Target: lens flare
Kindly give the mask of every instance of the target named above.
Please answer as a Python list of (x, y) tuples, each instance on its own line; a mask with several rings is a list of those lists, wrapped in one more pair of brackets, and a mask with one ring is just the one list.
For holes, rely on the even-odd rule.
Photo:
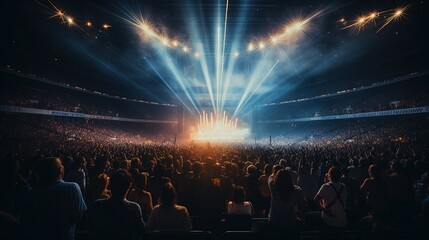
[(354, 29), (359, 33), (363, 28), (364, 30), (365, 25), (369, 22), (370, 18), (370, 16), (360, 16), (362, 17), (358, 17), (352, 24), (347, 26), (341, 29), (355, 28)]
[(397, 9), (394, 15), (396, 17), (398, 17), (402, 15), (403, 13), (403, 9)]
[[(284, 26), (282, 30), (263, 39), (268, 39), (265, 41), (260, 41), (258, 45), (259, 49), (261, 50), (268, 46), (275, 46), (279, 44), (293, 43), (301, 37), (303, 33), (305, 33), (309, 28), (309, 23), (314, 19), (321, 15), (323, 11), (318, 11), (314, 13), (306, 17), (307, 18), (301, 17), (295, 18), (290, 20), (289, 23)], [(247, 48), (249, 52), (254, 50), (254, 46), (249, 44)]]
[(390, 11), (394, 13), (387, 17), (384, 23), (377, 31), (377, 34), (380, 31), (392, 22), (394, 21), (398, 21), (400, 18), (404, 16), (405, 11), (408, 7), (409, 6), (405, 6), (405, 7), (394, 9)]
[[(383, 11), (374, 11), (362, 16), (358, 17), (353, 23), (342, 28), (342, 30), (345, 29), (351, 28), (357, 30), (358, 34), (368, 23), (374, 23), (372, 24), (377, 25), (377, 20), (381, 19), (381, 18), (385, 19), (383, 24), (381, 26), (377, 31), (377, 33), (387, 26), (388, 25), (393, 21), (399, 20), (403, 15), (404, 17), (405, 10), (409, 8), (409, 6), (405, 6), (405, 7), (394, 9), (387, 10)], [(342, 20), (344, 19), (340, 19), (339, 23), (344, 23), (346, 22)]]
[(272, 38), (271, 36), (271, 40), (274, 45), (277, 41), (277, 37), (273, 36)]
[(163, 45), (168, 46), (169, 46), (169, 42), (168, 38), (163, 38), (165, 39), (161, 39), (163, 40), (161, 41)]
[(70, 25), (74, 25), (75, 23), (73, 18), (69, 16), (67, 18), (67, 23)]
[(253, 43), (249, 43), (247, 49), (249, 52), (253, 51), (254, 49), (254, 44)]

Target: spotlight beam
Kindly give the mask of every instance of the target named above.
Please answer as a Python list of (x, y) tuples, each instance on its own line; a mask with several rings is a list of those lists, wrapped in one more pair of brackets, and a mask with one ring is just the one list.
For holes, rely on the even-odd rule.
[(179, 84), (185, 94), (192, 105), (195, 109), (198, 114), (200, 114), (200, 112), (196, 104), (191, 95), (187, 89), (187, 86), (185, 85), (184, 78), (179, 72), (176, 65), (174, 64), (170, 55), (165, 51), (163, 49), (157, 48), (157, 51), (167, 68), (172, 74), (174, 78)]
[[(215, 103), (213, 94), (213, 90), (212, 86), (211, 79), (208, 68), (207, 61), (205, 56), (204, 54), (201, 58), (201, 67), (202, 71), (205, 81), (206, 86), (208, 90), (211, 102), (213, 106), (213, 110), (215, 110)], [(201, 47), (197, 47), (202, 50), (203, 49), (202, 45)]]
[(224, 21), (223, 38), (222, 51), (221, 66), (220, 85), (221, 89), (220, 90), (220, 102), (221, 100), (220, 107), (220, 112), (222, 112), (223, 105), (223, 101), (222, 101), (224, 93), (225, 95), (226, 93), (222, 90), (224, 90), (223, 85), (223, 80), (224, 64), (225, 50), (225, 46), (227, 30), (228, 9), (229, 7), (229, 0), (226, 0), (225, 14)]
[[(224, 80), (224, 85), (223, 89), (224, 93), (222, 97), (222, 103), (221, 108), (223, 109), (226, 102), (226, 96), (227, 96), (231, 80), (232, 80), (234, 72), (236, 69), (237, 64), (239, 60), (238, 56), (239, 54), (240, 53), (236, 52), (232, 55), (231, 53), (229, 56), (228, 62), (226, 70), (226, 74)], [(230, 51), (232, 51), (236, 49), (240, 49), (240, 45), (242, 44), (242, 35), (244, 31), (245, 27), (242, 25), (244, 24), (247, 17), (247, 13), (246, 9), (248, 7), (246, 3), (243, 7), (244, 10), (239, 11), (238, 23), (235, 28), (234, 33), (234, 40), (231, 47)]]
[(145, 58), (144, 59), (147, 63), (157, 75), (164, 83), (169, 89), (179, 100), (188, 110), (192, 114), (196, 117), (196, 116), (182, 99), (177, 95), (173, 89), (168, 83), (161, 75), (151, 63)]
[(281, 60), (277, 60), (275, 63), (264, 77), (259, 83), (257, 86), (243, 104), (241, 100), (235, 111), (233, 117), (236, 117), (239, 112), (244, 107), (254, 94), (259, 88), (263, 82), (264, 82), (274, 69), (280, 61)]
[[(197, 19), (194, 12), (190, 11), (191, 6), (187, 0), (184, 15), (185, 14), (191, 17), (191, 19), (189, 22), (191, 31), (190, 32), (192, 42), (196, 43), (196, 48), (199, 52), (203, 52), (206, 50), (203, 46), (208, 46), (207, 38), (203, 38), (193, 29), (204, 29), (204, 33), (206, 33), (206, 29), (204, 24), (200, 25), (199, 23), (204, 23), (203, 17), (201, 16)], [(212, 82), (212, 76), (209, 71), (209, 64), (207, 56), (211, 55), (202, 54), (199, 62), (203, 76), (209, 95), (211, 103), (213, 108), (214, 113), (216, 111), (216, 107), (214, 95), (214, 85)], [(206, 35), (208, 34), (203, 34)]]
[(220, 30), (220, 26), (218, 25), (216, 29), (217, 29), (216, 34), (216, 79), (216, 109), (215, 113), (216, 115), (219, 113), (220, 97), (221, 85), (220, 84), (221, 64), (221, 41)]

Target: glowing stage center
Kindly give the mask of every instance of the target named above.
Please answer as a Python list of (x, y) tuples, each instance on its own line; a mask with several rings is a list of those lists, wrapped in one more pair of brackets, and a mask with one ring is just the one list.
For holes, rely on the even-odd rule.
[(250, 134), (250, 129), (237, 127), (238, 118), (233, 118), (229, 119), (225, 112), (222, 114), (217, 115), (209, 114), (203, 111), (199, 118), (199, 122), (195, 133), (191, 133), (191, 139), (195, 141), (225, 142), (239, 142), (244, 141), (246, 137)]

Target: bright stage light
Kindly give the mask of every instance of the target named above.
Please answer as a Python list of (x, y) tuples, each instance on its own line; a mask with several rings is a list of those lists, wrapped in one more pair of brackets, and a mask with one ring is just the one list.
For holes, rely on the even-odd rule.
[(102, 28), (103, 27), (105, 29), (107, 29), (111, 27), (111, 26), (107, 24), (103, 24)]
[[(398, 20), (404, 15), (406, 10), (410, 7), (409, 6), (405, 6), (405, 7), (394, 9), (387, 10), (383, 11), (374, 11), (364, 15), (360, 17), (353, 21), (353, 23), (349, 25), (342, 28), (342, 29), (346, 29), (351, 28), (357, 30), (358, 34), (366, 25), (372, 23), (376, 25), (378, 19), (384, 19), (384, 23), (381, 26), (377, 31), (377, 33), (380, 31), (392, 22)], [(345, 22), (342, 18), (339, 22), (343, 23)]]
[(254, 46), (253, 43), (249, 43), (247, 50), (250, 52), (254, 50)]
[(169, 46), (169, 44), (168, 39), (165, 38), (163, 39), (162, 40), (163, 45), (168, 46)]
[(199, 117), (199, 121), (197, 129), (194, 133), (191, 133), (191, 139), (195, 141), (223, 142), (241, 142), (245, 140), (249, 135), (251, 131), (247, 128), (240, 128), (237, 126), (238, 120), (237, 118), (233, 119), (229, 119), (225, 112), (219, 115), (215, 115), (212, 113), (209, 114), (204, 111)]
[(74, 25), (74, 19), (71, 17), (67, 17), (67, 23), (70, 25)]
[(295, 31), (303, 30), (304, 23), (302, 22), (297, 22), (293, 24), (291, 28), (294, 32)]
[(409, 6), (405, 6), (405, 7), (394, 9), (396, 10), (393, 10), (389, 11), (394, 13), (390, 16), (386, 18), (384, 24), (377, 30), (377, 34), (380, 31), (392, 22), (397, 21), (403, 16), (405, 11), (408, 7)]
[(277, 41), (277, 37), (273, 37), (275, 36), (271, 37), (272, 44), (273, 42), (275, 44)]
[(403, 11), (403, 9), (397, 9), (394, 15), (396, 17), (398, 17), (402, 15)]
[(93, 24), (89, 21), (87, 21), (86, 24), (87, 27), (91, 27), (92, 25)]
[[(159, 77), (191, 113), (196, 118), (200, 117), (200, 122), (191, 135), (191, 139), (203, 141), (242, 141), (249, 133), (249, 129), (242, 127), (238, 127), (236, 117), (241, 117), (257, 101), (261, 94), (267, 91), (274, 86), (280, 73), (271, 74), (280, 61), (286, 60), (287, 56), (282, 47), (287, 46), (289, 52), (296, 44), (287, 44), (295, 41), (311, 28), (311, 20), (317, 17), (320, 12), (315, 13), (305, 18), (300, 17), (289, 20), (287, 33), (280, 30), (275, 33), (262, 37), (252, 37), (246, 46), (240, 46), (243, 41), (243, 36), (246, 32), (242, 26), (247, 21), (245, 12), (238, 14), (240, 20), (232, 25), (228, 26), (228, 0), (226, 5), (218, 4), (216, 23), (211, 24), (198, 18), (189, 10), (185, 10), (190, 17), (189, 33), (191, 40), (179, 38), (159, 25), (144, 19), (140, 12), (135, 12), (131, 8), (125, 11), (126, 16), (125, 21), (135, 26), (138, 34), (144, 36), (143, 40), (149, 40), (156, 43), (151, 46), (156, 50), (153, 59), (147, 61)], [(175, 47), (176, 51), (183, 51), (183, 54), (174, 54), (159, 47), (164, 41), (168, 39), (168, 44)], [(264, 54), (250, 54), (253, 51), (261, 53), (277, 44), (282, 56), (278, 56), (274, 51), (269, 51)], [(229, 110), (233, 119), (227, 119), (224, 112), (225, 108)], [(202, 112), (202, 109), (209, 109), (214, 113), (208, 115)], [(212, 27), (210, 34), (200, 30)], [(250, 55), (241, 57), (240, 54), (245, 53), (246, 48)], [(170, 79), (176, 81), (175, 86), (171, 85)], [(193, 65), (191, 67), (185, 66), (188, 62)], [(221, 11), (225, 5), (225, 14)], [(265, 84), (272, 77), (272, 82)]]

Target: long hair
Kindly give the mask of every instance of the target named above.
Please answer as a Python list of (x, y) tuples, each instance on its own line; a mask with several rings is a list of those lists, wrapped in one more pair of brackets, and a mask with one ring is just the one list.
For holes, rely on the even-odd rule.
[(161, 190), (159, 198), (159, 202), (160, 206), (165, 207), (169, 207), (174, 206), (177, 202), (177, 194), (173, 185), (169, 182), (167, 182), (163, 187)]
[(293, 183), (292, 178), (290, 174), (287, 170), (283, 169), (280, 169), (276, 174), (274, 180), (274, 185), (275, 189), (279, 195), (280, 199), (284, 202), (288, 200), (291, 194), (295, 187)]

